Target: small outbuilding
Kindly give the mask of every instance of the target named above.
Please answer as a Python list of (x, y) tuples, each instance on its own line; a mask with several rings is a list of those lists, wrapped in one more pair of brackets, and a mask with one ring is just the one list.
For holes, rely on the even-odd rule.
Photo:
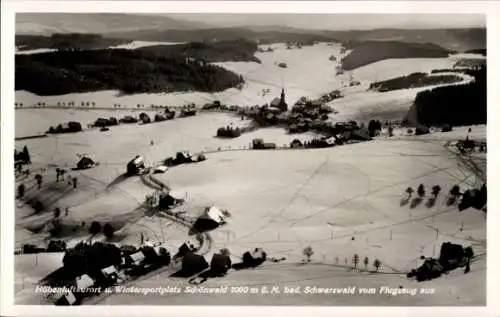
[(261, 248), (255, 248), (254, 250), (248, 251), (243, 254), (243, 264), (248, 267), (255, 267), (261, 264), (266, 261), (267, 257), (267, 255), (265, 251)]
[(97, 165), (96, 164), (91, 158), (87, 156), (83, 156), (78, 162), (77, 164), (77, 168), (80, 169), (88, 169), (93, 167)]

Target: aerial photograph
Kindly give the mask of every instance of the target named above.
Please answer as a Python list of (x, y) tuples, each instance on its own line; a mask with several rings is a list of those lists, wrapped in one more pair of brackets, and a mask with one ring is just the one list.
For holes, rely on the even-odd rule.
[(486, 143), (487, 99), (486, 15), (475, 14), (444, 14), (134, 13), (43, 13), (15, 13), (15, 70), (14, 219), (14, 300), (16, 305), (192, 305), (273, 306), (486, 306), (487, 226)]

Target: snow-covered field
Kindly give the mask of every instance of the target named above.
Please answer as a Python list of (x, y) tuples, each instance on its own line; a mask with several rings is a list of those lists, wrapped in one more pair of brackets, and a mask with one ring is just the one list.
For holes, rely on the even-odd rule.
[[(467, 128), (455, 128), (453, 132), (424, 137), (384, 140), (318, 150), (290, 151), (233, 151), (208, 153), (206, 162), (172, 168), (158, 177), (178, 192), (186, 193), (187, 203), (180, 209), (192, 215), (198, 214), (205, 205), (215, 204), (229, 210), (232, 215), (226, 226), (211, 233), (213, 240), (207, 259), (220, 248), (227, 247), (232, 251), (234, 262), (239, 262), (238, 256), (251, 248), (262, 247), (273, 257), (287, 257), (285, 262), (265, 264), (254, 270), (231, 272), (227, 277), (208, 280), (203, 286), (255, 286), (380, 287), (435, 288), (435, 295), (303, 295), (248, 296), (185, 295), (143, 296), (122, 294), (93, 299), (93, 303), (152, 305), (172, 304), (365, 305), (485, 305), (486, 221), (482, 213), (474, 210), (459, 211), (444, 204), (445, 195), (453, 185), (471, 186), (477, 183), (474, 174), (460, 165), (455, 155), (443, 147), (445, 140), (463, 138)], [(314, 135), (287, 135), (281, 129), (262, 129), (228, 141), (213, 137), (217, 128), (231, 123), (240, 125), (238, 117), (214, 113), (148, 125), (125, 125), (116, 127), (107, 132), (92, 131), (17, 142), (16, 146), (28, 145), (34, 169), (45, 168), (43, 190), (37, 191), (29, 180), (27, 195), (48, 202), (48, 209), (70, 206), (71, 212), (68, 222), (93, 221), (124, 221), (127, 225), (117, 234), (119, 243), (138, 243), (140, 232), (152, 239), (163, 240), (172, 251), (188, 238), (186, 228), (158, 215), (145, 215), (137, 208), (151, 190), (138, 177), (116, 182), (131, 157), (142, 153), (149, 165), (183, 150), (194, 152), (229, 147), (235, 149), (247, 147), (252, 138), (261, 137), (270, 142), (287, 143), (295, 138), (304, 139)], [(472, 265), (472, 271), (465, 276), (460, 269), (433, 281), (420, 284), (406, 279), (404, 272), (418, 265), (420, 255), (437, 255), (440, 245), (444, 240), (472, 246), (479, 257)], [(79, 177), (79, 188), (75, 191), (62, 184), (55, 184), (54, 166), (74, 166), (78, 154), (87, 154), (101, 163), (96, 168), (70, 173)], [(427, 198), (415, 208), (400, 204), (407, 186), (417, 187), (421, 183), (428, 188), (439, 183), (442, 193), (434, 206), (426, 206)], [(34, 217), (21, 209), (16, 212), (16, 231), (20, 239), (32, 239), (42, 235), (29, 234), (24, 228), (50, 219), (51, 212)], [(187, 280), (168, 277), (173, 271), (168, 270), (128, 285), (141, 287), (174, 286), (188, 286)], [(350, 270), (351, 260), (355, 253), (369, 258), (370, 267), (376, 257), (382, 261), (381, 273), (375, 274)], [(16, 255), (16, 282), (18, 286), (33, 274), (45, 275), (32, 270), (28, 259)], [(39, 303), (41, 298), (29, 295), (29, 286), (24, 285), (16, 296), (17, 304)], [(310, 245), (314, 251), (311, 263), (302, 265), (302, 249)], [(66, 239), (71, 243), (86, 237), (88, 233), (78, 232)], [(485, 136), (485, 126), (472, 127), (474, 134)], [(39, 111), (39, 115), (52, 115), (43, 110), (24, 110), (17, 112)], [(43, 260), (52, 266), (57, 270), (57, 264)]]
[[(242, 75), (247, 82), (241, 90), (233, 88), (219, 93), (202, 93), (198, 92), (124, 95), (116, 91), (105, 91), (42, 97), (23, 91), (16, 91), (16, 102), (29, 106), (41, 101), (53, 106), (60, 102), (74, 102), (78, 105), (82, 102), (95, 102), (97, 107), (111, 107), (115, 104), (120, 104), (124, 107), (135, 108), (137, 104), (179, 106), (192, 102), (201, 105), (218, 99), (229, 105), (251, 106), (264, 104), (279, 96), (281, 89), (285, 88), (287, 101), (290, 105), (303, 96), (314, 98), (336, 89), (341, 89), (346, 97), (334, 101), (331, 105), (339, 108), (341, 118), (357, 115), (360, 111), (369, 112), (379, 112), (382, 108), (391, 116), (400, 118), (400, 114), (408, 109), (417, 92), (423, 88), (382, 93), (365, 92), (371, 82), (407, 75), (413, 72), (429, 72), (434, 69), (451, 68), (458, 57), (453, 55), (447, 58), (390, 59), (367, 65), (341, 75), (336, 75), (337, 62), (329, 61), (330, 55), (340, 57), (340, 45), (329, 46), (325, 42), (312, 46), (305, 46), (300, 49), (288, 49), (282, 44), (273, 45), (274, 52), (258, 52), (254, 55), (263, 63), (231, 62), (217, 64)], [(346, 88), (341, 87), (348, 83), (351, 76), (353, 80), (361, 81), (361, 86)], [(287, 63), (287, 68), (277, 67), (280, 62)]]
[[(465, 137), (468, 128), (455, 128), (452, 132), (410, 137), (381, 138), (371, 142), (317, 150), (245, 151), (253, 138), (262, 138), (267, 142), (287, 144), (296, 138), (303, 140), (316, 137), (312, 133), (289, 135), (279, 128), (260, 129), (233, 139), (214, 138), (217, 128), (231, 124), (241, 127), (250, 123), (236, 116), (219, 113), (202, 113), (196, 116), (146, 125), (119, 125), (106, 132), (94, 130), (15, 142), (17, 148), (28, 145), (34, 171), (44, 174), (44, 186), (38, 191), (32, 179), (19, 180), (27, 183), (27, 196), (45, 202), (49, 211), (57, 207), (70, 207), (72, 213), (63, 220), (68, 224), (94, 220), (124, 223), (114, 242), (137, 244), (141, 233), (154, 240), (162, 240), (172, 252), (188, 237), (187, 228), (159, 215), (146, 214), (138, 207), (153, 190), (138, 178), (121, 179), (128, 161), (137, 154), (143, 155), (147, 164), (152, 165), (182, 150), (207, 152), (208, 161), (173, 168), (157, 177), (177, 191), (186, 195), (188, 202), (179, 210), (195, 216), (206, 206), (213, 204), (229, 210), (232, 216), (225, 227), (211, 232), (212, 243), (206, 257), (224, 246), (229, 248), (236, 263), (242, 253), (256, 247), (263, 247), (271, 257), (287, 257), (283, 263), (267, 263), (254, 270), (231, 271), (225, 278), (210, 279), (202, 286), (257, 286), (378, 287), (433, 288), (434, 295), (289, 295), (258, 296), (182, 295), (144, 296), (120, 294), (93, 299), (91, 303), (151, 305), (172, 304), (362, 305), (485, 305), (486, 274), (486, 221), (482, 213), (474, 210), (459, 211), (444, 204), (446, 194), (453, 185), (458, 184), (465, 188), (477, 185), (478, 180), (444, 144)], [(409, 109), (418, 88), (383, 93), (365, 92), (369, 82), (452, 66), (454, 57), (439, 59), (388, 60), (368, 65), (335, 78), (335, 62), (327, 60), (330, 55), (340, 55), (340, 47), (320, 44), (291, 50), (276, 44), (273, 52), (256, 53), (262, 63), (221, 63), (225, 67), (244, 75), (247, 83), (242, 90), (231, 89), (217, 94), (188, 93), (182, 94), (144, 94), (127, 96), (111, 91), (43, 97), (20, 91), (16, 92), (16, 101), (28, 106), (41, 101), (53, 106), (60, 102), (95, 102), (97, 107), (109, 107), (109, 110), (16, 109), (16, 137), (42, 133), (52, 125), (72, 120), (81, 122), (84, 127), (99, 117), (119, 117), (142, 110), (152, 115), (153, 110), (135, 109), (137, 104), (180, 105), (190, 102), (201, 104), (218, 99), (225, 103), (247, 106), (269, 102), (285, 87), (289, 105), (302, 96), (314, 97), (341, 87), (350, 76), (362, 83), (359, 87), (341, 88), (345, 96), (329, 104), (339, 111), (338, 119), (380, 116), (399, 119)], [(419, 265), (421, 255), (436, 256), (443, 241), (472, 245), (477, 256), (468, 275), (458, 270), (432, 281), (420, 284), (406, 279), (405, 272)], [(41, 269), (32, 269), (34, 259), (20, 254), (16, 258), (16, 303), (35, 304), (44, 300), (29, 294), (37, 280), (61, 264), (51, 258), (39, 258)], [(25, 206), (18, 206), (16, 213), (16, 245), (40, 242), (48, 233), (34, 234), (27, 229), (50, 221), (52, 212), (35, 215)], [(80, 180), (76, 191), (64, 184), (55, 182), (55, 166), (75, 166), (79, 155), (88, 155), (100, 163), (96, 168), (70, 172)], [(435, 205), (428, 204), (427, 198), (414, 208), (402, 203), (407, 186), (415, 188), (422, 183), (428, 189), (437, 183), (443, 189)], [(172, 271), (168, 270), (129, 284), (137, 287), (188, 286), (187, 280), (170, 278)], [(381, 272), (376, 274), (351, 269), (354, 253), (369, 258), (369, 267), (377, 257), (382, 263)], [(71, 245), (88, 236), (87, 232), (78, 230), (64, 238)], [(486, 126), (474, 126), (470, 137), (486, 139)], [(314, 252), (311, 263), (302, 264), (302, 250), (310, 245)], [(112, 104), (120, 104), (128, 109), (113, 111)], [(287, 68), (277, 67), (280, 62), (287, 62)], [(263, 96), (263, 89), (271, 90)]]
[(112, 49), (137, 49), (143, 47), (153, 46), (164, 45), (172, 45), (185, 44), (181, 42), (161, 42), (141, 41), (133, 41), (133, 42), (125, 44), (109, 47)]

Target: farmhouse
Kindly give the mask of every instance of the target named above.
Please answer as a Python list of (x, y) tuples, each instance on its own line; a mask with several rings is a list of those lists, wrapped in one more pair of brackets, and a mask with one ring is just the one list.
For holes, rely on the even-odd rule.
[(145, 256), (143, 252), (142, 251), (138, 251), (134, 253), (129, 255), (126, 255), (125, 258), (125, 263), (128, 265), (132, 267), (138, 267), (142, 265), (144, 260), (145, 260)]
[(243, 254), (243, 262), (245, 266), (250, 267), (255, 267), (263, 263), (267, 259), (267, 255), (265, 251), (261, 248), (255, 248), (254, 250), (248, 251)]
[(101, 270), (101, 275), (102, 281), (100, 282), (104, 285), (115, 285), (118, 280), (118, 271), (115, 266), (110, 266)]
[(127, 175), (131, 176), (134, 175), (139, 175), (144, 173), (146, 169), (143, 157), (139, 155), (138, 154), (135, 158), (130, 161), (127, 165)]
[(74, 294), (70, 291), (69, 291), (65, 293), (56, 293), (55, 296), (55, 305), (60, 306), (67, 306), (76, 305), (74, 304), (78, 301), (77, 300)]
[(215, 253), (212, 258), (210, 265), (210, 268), (212, 272), (213, 272), (215, 276), (221, 276), (225, 275), (232, 265), (232, 262), (229, 255), (227, 254), (222, 254), (222, 252), (220, 253)]
[(94, 167), (96, 164), (92, 159), (86, 156), (83, 156), (79, 161), (77, 164), (77, 168), (80, 169), (86, 169)]
[(299, 140), (297, 139), (295, 139), (291, 142), (290, 147), (293, 148), (299, 148), (303, 147), (303, 143)]
[(263, 139), (259, 138), (257, 139), (253, 139), (252, 142), (252, 148), (255, 149), (274, 149), (276, 148), (276, 144), (274, 143), (265, 143)]
[(169, 209), (183, 203), (184, 201), (183, 196), (182, 198), (180, 194), (171, 191), (168, 193), (160, 193), (159, 196), (159, 203), (158, 207), (164, 209)]
[(220, 209), (215, 206), (205, 208), (203, 213), (195, 222), (193, 226), (193, 232), (203, 232), (215, 229), (222, 225), (226, 223), (224, 213)]
[(182, 260), (182, 266), (181, 270), (182, 270), (184, 276), (191, 276), (199, 273), (203, 271), (209, 267), (209, 265), (205, 258), (202, 256), (194, 253), (188, 252), (189, 253), (185, 254)]

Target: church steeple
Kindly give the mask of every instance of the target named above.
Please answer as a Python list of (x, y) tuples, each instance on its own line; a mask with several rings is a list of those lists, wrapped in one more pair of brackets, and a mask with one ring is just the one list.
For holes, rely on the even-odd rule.
[(286, 103), (285, 97), (285, 93), (284, 88), (282, 88), (281, 95), (280, 103), (279, 106), (283, 111), (287, 111), (288, 109), (288, 107)]

